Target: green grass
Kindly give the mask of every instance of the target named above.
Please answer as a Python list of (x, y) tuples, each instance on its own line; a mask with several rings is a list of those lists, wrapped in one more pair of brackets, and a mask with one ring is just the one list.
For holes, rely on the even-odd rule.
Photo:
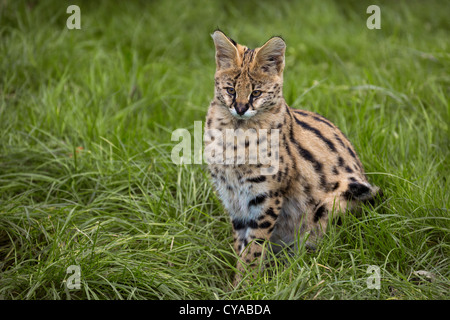
[[(285, 1), (277, 5), (272, 1), (231, 1), (77, 2), (81, 9), (81, 30), (66, 29), (66, 7), (73, 3), (57, 1), (1, 1), (0, 5), (0, 298), (7, 299), (448, 299), (450, 286), (449, 141), (450, 106), (449, 2), (380, 1), (382, 30), (366, 29), (368, 1)], [(292, 107), (314, 110), (336, 123), (355, 144), (371, 181), (383, 189), (388, 201), (375, 208), (365, 208), (360, 216), (349, 215), (340, 226), (332, 226), (316, 252), (301, 250), (292, 256), (277, 256), (273, 266), (260, 274), (252, 287), (231, 288), (235, 259), (232, 249), (231, 225), (207, 177), (204, 165), (175, 166), (170, 159), (172, 131), (180, 127), (193, 131), (194, 121), (203, 121), (213, 93), (214, 49), (210, 35), (218, 26), (237, 41), (255, 48), (273, 35), (282, 35), (287, 43), (284, 94)], [(81, 267), (81, 290), (68, 290), (64, 284), (70, 275), (65, 272), (71, 264)], [(367, 269), (371, 264), (381, 267), (381, 290), (367, 288)], [(434, 281), (418, 280), (413, 272), (423, 270), (434, 275)]]

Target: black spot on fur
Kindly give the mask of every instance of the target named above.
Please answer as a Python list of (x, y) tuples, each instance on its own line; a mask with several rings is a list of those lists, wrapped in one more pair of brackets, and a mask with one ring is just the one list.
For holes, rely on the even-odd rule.
[(324, 174), (321, 174), (320, 177), (320, 185), (321, 189), (325, 191), (326, 192), (330, 192), (331, 190), (329, 189), (331, 189)]
[(275, 213), (272, 207), (270, 207), (265, 213), (265, 214), (270, 216), (274, 219), (276, 220), (278, 217)]
[(344, 143), (340, 137), (335, 133), (334, 135), (336, 139), (337, 141), (338, 139), (338, 141), (342, 147), (346, 148), (345, 144)]
[(332, 186), (331, 190), (332, 188), (332, 191), (335, 191), (339, 186), (340, 185), (339, 182), (335, 182)]
[(258, 228), (258, 223), (254, 220), (244, 220), (237, 218), (232, 221), (233, 229), (236, 230), (240, 230), (244, 229), (249, 228), (255, 229)]
[(268, 221), (265, 221), (261, 223), (261, 225), (260, 223), (258, 227), (264, 229), (266, 229), (272, 226), (272, 223)]
[(236, 230), (240, 230), (245, 228), (246, 227), (246, 223), (242, 220), (238, 219), (236, 219), (232, 221), (233, 229)]
[(357, 199), (363, 199), (368, 197), (371, 193), (370, 194), (371, 189), (365, 185), (355, 182), (353, 182), (348, 185), (348, 189), (343, 194), (344, 198), (348, 200)]
[(315, 212), (314, 217), (314, 222), (318, 222), (320, 218), (322, 218), (326, 211), (326, 209), (324, 205), (323, 205), (319, 207), (318, 207)]
[(262, 194), (255, 197), (255, 198), (250, 201), (249, 201), (248, 205), (249, 209), (251, 206), (256, 206), (264, 202), (267, 196), (266, 194)]
[(350, 147), (347, 148), (351, 156), (356, 160), (357, 159), (356, 155)]
[(250, 178), (246, 180), (249, 182), (254, 183), (260, 183), (266, 181), (266, 176), (262, 175), (254, 178)]
[(258, 227), (258, 223), (254, 220), (249, 220), (248, 222), (248, 226), (249, 228), (256, 229)]

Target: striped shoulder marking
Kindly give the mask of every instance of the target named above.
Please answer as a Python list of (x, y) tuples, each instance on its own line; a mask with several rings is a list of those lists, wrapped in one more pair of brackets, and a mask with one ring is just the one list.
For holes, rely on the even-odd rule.
[(292, 109), (295, 113), (300, 114), (300, 115), (305, 117), (309, 117), (313, 119), (318, 122), (324, 123), (325, 124), (331, 128), (335, 129), (336, 127), (333, 123), (323, 116), (315, 112), (302, 110), (296, 109)]
[(333, 142), (331, 141), (323, 135), (321, 131), (316, 128), (311, 126), (307, 123), (298, 119), (298, 118), (294, 116), (294, 120), (295, 119), (297, 124), (298, 124), (304, 129), (312, 132), (319, 138), (323, 141), (325, 142), (325, 143), (331, 151), (336, 152), (337, 152), (336, 148)]

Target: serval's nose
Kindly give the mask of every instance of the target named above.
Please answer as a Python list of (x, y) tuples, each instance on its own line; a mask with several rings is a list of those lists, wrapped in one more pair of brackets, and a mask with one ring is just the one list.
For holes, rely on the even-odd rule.
[(249, 104), (247, 103), (236, 103), (235, 108), (236, 111), (238, 115), (242, 116), (249, 108)]

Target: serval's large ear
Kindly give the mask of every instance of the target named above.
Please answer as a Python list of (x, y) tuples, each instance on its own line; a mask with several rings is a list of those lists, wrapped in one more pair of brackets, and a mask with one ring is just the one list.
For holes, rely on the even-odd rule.
[(265, 73), (273, 75), (279, 75), (283, 72), (284, 66), (284, 60), (286, 45), (283, 39), (279, 37), (273, 37), (266, 42), (261, 48), (257, 49), (256, 57), (255, 58), (256, 64), (256, 68)]
[(238, 51), (236, 46), (236, 42), (229, 38), (221, 31), (217, 30), (211, 35), (214, 41), (215, 46), (216, 50), (216, 64), (217, 70), (227, 69), (232, 68), (238, 65), (239, 56)]

